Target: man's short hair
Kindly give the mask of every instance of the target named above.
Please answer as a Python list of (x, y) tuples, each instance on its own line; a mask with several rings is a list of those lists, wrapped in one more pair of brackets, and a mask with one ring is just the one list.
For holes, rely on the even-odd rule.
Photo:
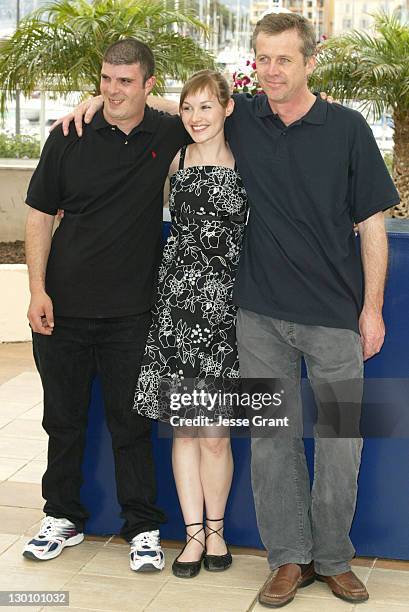
[(115, 65), (125, 64), (127, 65), (137, 63), (140, 65), (142, 71), (144, 82), (154, 74), (155, 70), (155, 62), (153, 54), (150, 48), (142, 42), (134, 38), (127, 38), (118, 41), (110, 45), (106, 50), (103, 57), (104, 62)]
[(306, 61), (315, 55), (317, 46), (315, 32), (312, 23), (302, 16), (295, 13), (269, 13), (257, 22), (252, 38), (252, 47), (256, 52), (256, 41), (258, 34), (262, 33), (268, 35), (275, 35), (290, 30), (296, 30), (302, 41), (301, 51)]

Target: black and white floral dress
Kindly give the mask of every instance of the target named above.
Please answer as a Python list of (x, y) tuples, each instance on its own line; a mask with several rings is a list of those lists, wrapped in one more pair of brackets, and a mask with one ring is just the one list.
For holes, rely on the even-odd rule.
[[(169, 236), (165, 245), (160, 269), (157, 296), (152, 312), (152, 322), (134, 398), (134, 409), (141, 415), (166, 421), (172, 413), (169, 407), (169, 394), (177, 389), (217, 388), (226, 381), (239, 378), (239, 371), (235, 331), (236, 309), (232, 301), (232, 292), (244, 234), (248, 205), (246, 193), (237, 170), (219, 166), (196, 166), (184, 168), (185, 146), (181, 151), (179, 169), (170, 178), (169, 206), (172, 222)], [(232, 407), (217, 405), (212, 417), (232, 416)], [(195, 408), (194, 415), (202, 414), (203, 410)]]

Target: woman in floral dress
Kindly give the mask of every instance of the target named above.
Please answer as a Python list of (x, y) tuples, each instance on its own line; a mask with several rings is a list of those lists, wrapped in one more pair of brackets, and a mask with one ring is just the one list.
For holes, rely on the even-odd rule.
[[(227, 81), (218, 72), (203, 70), (189, 78), (182, 91), (180, 102), (180, 114), (185, 127), (194, 142), (181, 150), (171, 164), (169, 207), (172, 219), (170, 234), (165, 246), (159, 276), (157, 299), (152, 312), (152, 323), (135, 395), (134, 408), (141, 415), (168, 421), (175, 415), (192, 418), (205, 416), (217, 422), (218, 417), (234, 417), (232, 406), (217, 403), (211, 411), (207, 405), (197, 405), (177, 411), (168, 403), (171, 391), (224, 390), (239, 377), (235, 329), (236, 308), (232, 301), (232, 292), (243, 238), (247, 212), (247, 197), (232, 154), (224, 137), (224, 121), (234, 108)], [(172, 567), (174, 574), (181, 577), (193, 577), (199, 572), (203, 558), (205, 568), (211, 571), (227, 569), (233, 561), (223, 538), (223, 517), (233, 473), (233, 464), (228, 430), (217, 427), (199, 427), (193, 428), (175, 427), (172, 455), (174, 474), (183, 514), (187, 528), (187, 543)], [(203, 508), (206, 512), (206, 527), (203, 527)]]

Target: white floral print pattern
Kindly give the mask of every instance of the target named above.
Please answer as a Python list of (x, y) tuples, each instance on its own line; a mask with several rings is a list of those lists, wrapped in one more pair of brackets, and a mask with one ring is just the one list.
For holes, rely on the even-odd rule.
[[(202, 166), (183, 168), (184, 149), (182, 150), (181, 167), (170, 179), (169, 205), (172, 221), (169, 237), (165, 245), (159, 273), (157, 299), (152, 312), (152, 321), (134, 399), (134, 409), (143, 416), (168, 420), (170, 413), (168, 403), (164, 397), (175, 385), (194, 382), (196, 388), (213, 385), (215, 389), (218, 380), (239, 378), (239, 373), (235, 329), (236, 308), (232, 301), (232, 292), (243, 239), (248, 205), (246, 194), (240, 177), (236, 170), (218, 166)], [(231, 416), (231, 407), (218, 406), (213, 416)]]

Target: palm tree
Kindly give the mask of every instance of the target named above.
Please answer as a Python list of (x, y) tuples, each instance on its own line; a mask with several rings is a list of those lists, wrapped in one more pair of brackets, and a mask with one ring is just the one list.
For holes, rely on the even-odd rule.
[(379, 13), (374, 16), (374, 33), (353, 31), (327, 41), (321, 47), (318, 54), (317, 67), (312, 78), (312, 87), (329, 92), (340, 101), (354, 100), (361, 101), (363, 111), (372, 112), (376, 118), (387, 112), (392, 113), (395, 128), (394, 133), (393, 177), (401, 198), (401, 203), (392, 209), (392, 217), (409, 217), (409, 25), (402, 25), (396, 16)]
[(108, 45), (122, 38), (135, 37), (149, 45), (154, 53), (157, 65), (156, 72), (157, 80), (156, 93), (163, 93), (166, 77), (184, 81), (193, 71), (214, 66), (212, 56), (201, 48), (192, 38), (180, 35), (175, 29), (184, 25), (206, 32), (205, 26), (195, 18), (192, 12), (187, 11), (183, 13), (168, 8), (165, 0), (61, 0), (57, 0), (45, 5), (22, 21), (14, 35), (0, 47), (1, 112), (5, 111), (5, 105), (13, 96), (17, 87), (26, 95), (30, 95), (35, 89), (51, 90), (67, 93), (74, 91), (90, 91), (94, 94), (99, 92), (100, 72), (103, 54)]

